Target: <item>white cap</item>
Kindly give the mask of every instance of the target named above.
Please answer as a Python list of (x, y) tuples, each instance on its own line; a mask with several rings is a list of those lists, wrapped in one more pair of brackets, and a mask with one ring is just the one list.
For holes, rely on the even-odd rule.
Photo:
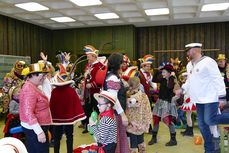
[(202, 44), (200, 43), (191, 43), (186, 45), (185, 44), (185, 48), (201, 48), (202, 46)]

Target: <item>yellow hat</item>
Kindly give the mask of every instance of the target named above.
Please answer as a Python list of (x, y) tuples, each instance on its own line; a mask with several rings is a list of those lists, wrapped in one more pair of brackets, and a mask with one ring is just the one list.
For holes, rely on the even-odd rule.
[(218, 56), (216, 60), (226, 60), (225, 54), (218, 54)]
[(23, 69), (21, 74), (25, 76), (33, 73), (48, 73), (48, 70), (44, 63), (33, 63), (35, 64), (30, 64), (28, 67)]

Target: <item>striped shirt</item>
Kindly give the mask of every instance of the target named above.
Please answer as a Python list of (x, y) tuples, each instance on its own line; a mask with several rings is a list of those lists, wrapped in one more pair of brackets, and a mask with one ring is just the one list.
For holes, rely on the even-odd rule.
[(115, 117), (114, 119), (113, 119), (107, 116), (105, 116), (101, 118), (99, 122), (98, 127), (95, 126), (97, 125), (92, 126), (92, 129), (95, 137), (97, 141), (97, 143), (100, 143), (106, 145), (112, 143), (117, 143), (117, 126)]

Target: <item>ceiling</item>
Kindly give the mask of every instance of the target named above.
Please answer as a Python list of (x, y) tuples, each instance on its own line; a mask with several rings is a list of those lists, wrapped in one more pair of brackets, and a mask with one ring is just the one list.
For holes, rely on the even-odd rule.
[[(229, 9), (222, 11), (200, 12), (201, 8), (203, 4), (217, 3), (222, 2), (228, 2), (228, 0), (101, 0), (102, 5), (81, 7), (73, 3), (69, 0), (0, 0), (0, 14), (18, 19), (27, 22), (35, 24), (50, 29), (65, 29), (70, 28), (93, 27), (103, 26), (126, 25), (133, 25), (137, 27), (180, 24), (212, 22), (229, 21)], [(30, 12), (19, 8), (14, 6), (14, 4), (26, 2), (32, 2), (36, 2), (45, 6), (50, 9), (47, 11)], [(166, 15), (151, 16), (147, 16), (144, 11), (146, 9), (153, 9), (156, 8), (169, 8), (170, 14)], [(121, 18), (115, 19), (102, 20), (95, 17), (94, 14), (99, 13), (107, 13), (112, 12), (117, 14)], [(63, 23), (59, 23), (54, 21), (49, 18), (54, 17), (60, 17), (65, 16), (70, 17), (76, 20), (75, 22)]]

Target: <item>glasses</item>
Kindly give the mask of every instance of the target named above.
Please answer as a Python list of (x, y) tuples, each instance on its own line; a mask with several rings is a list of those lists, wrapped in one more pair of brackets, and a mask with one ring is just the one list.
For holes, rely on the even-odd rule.
[(102, 104), (97, 104), (97, 107), (101, 107), (102, 105), (106, 105), (108, 103), (104, 103)]
[(47, 74), (43, 73), (39, 73), (38, 76), (46, 77)]

